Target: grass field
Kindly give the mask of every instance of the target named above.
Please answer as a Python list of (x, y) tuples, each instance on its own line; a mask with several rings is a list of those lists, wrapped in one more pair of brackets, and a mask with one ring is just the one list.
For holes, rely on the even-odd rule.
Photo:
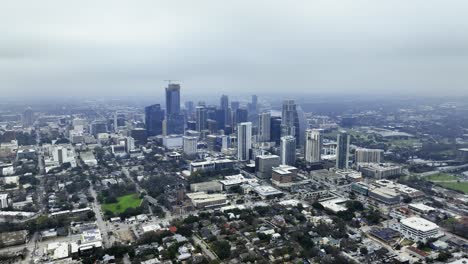
[(432, 175), (425, 177), (430, 181), (456, 181), (458, 178), (452, 175), (443, 173), (441, 173)]
[(118, 202), (117, 203), (103, 204), (101, 205), (104, 212), (105, 211), (110, 211), (116, 214), (124, 212), (127, 208), (136, 208), (140, 206), (141, 202), (142, 199), (140, 199), (138, 194), (128, 194), (130, 195), (121, 196), (117, 198)]
[(465, 193), (466, 194), (468, 194), (468, 182), (459, 182), (461, 183), (453, 182), (439, 182), (437, 184), (449, 189), (461, 191)]

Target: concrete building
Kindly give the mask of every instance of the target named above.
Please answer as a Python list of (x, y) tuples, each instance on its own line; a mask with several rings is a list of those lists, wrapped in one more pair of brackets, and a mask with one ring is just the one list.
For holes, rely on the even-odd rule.
[(274, 167), (272, 170), (272, 175), (271, 179), (273, 184), (277, 186), (282, 186), (282, 184), (285, 184), (292, 183), (295, 178), (296, 178), (298, 169), (295, 167), (287, 165), (279, 165), (278, 167)]
[(282, 112), (281, 135), (282, 137), (287, 136), (292, 136), (296, 138), (296, 141), (298, 144), (299, 140), (299, 136), (300, 132), (299, 125), (299, 119), (297, 110), (296, 105), (294, 100), (285, 100), (283, 101)]
[(349, 153), (350, 135), (343, 131), (337, 135), (337, 139), (336, 160), (336, 168), (339, 169), (347, 169), (349, 165)]
[(196, 137), (187, 136), (183, 136), (183, 150), (186, 155), (194, 155), (198, 152), (197, 151), (198, 138)]
[(260, 142), (269, 142), (271, 137), (270, 135), (271, 123), (271, 116), (270, 112), (265, 112), (258, 115), (258, 137), (257, 141)]
[(383, 150), (379, 149), (375, 149), (358, 148), (355, 152), (355, 162), (357, 165), (364, 164), (375, 163), (379, 163), (381, 162), (381, 158), (383, 154)]
[(401, 175), (402, 173), (402, 166), (386, 163), (388, 164), (369, 163), (365, 163), (365, 165), (359, 166), (359, 169), (365, 177), (370, 177), (379, 179), (383, 179), (395, 176)]
[(434, 223), (419, 217), (411, 217), (400, 220), (400, 232), (407, 238), (417, 242), (421, 241), (422, 242), (426, 242), (428, 239), (438, 237), (440, 228)]
[(207, 119), (207, 112), (205, 107), (203, 106), (197, 106), (196, 109), (196, 129), (199, 133), (200, 132), (206, 129)]
[(0, 196), (0, 209), (7, 208), (9, 206), (8, 197), (8, 193), (1, 193)]
[(188, 193), (187, 196), (191, 201), (192, 204), (197, 208), (206, 208), (219, 206), (226, 205), (227, 201), (227, 199), (226, 195), (222, 194), (208, 194), (204, 192), (196, 192), (194, 193)]
[(286, 165), (295, 165), (296, 159), (296, 138), (293, 136), (285, 136), (281, 138), (280, 150), (281, 164)]
[(163, 146), (169, 149), (173, 149), (182, 148), (183, 146), (183, 137), (179, 135), (169, 135), (163, 137)]
[(255, 168), (257, 177), (265, 179), (267, 179), (271, 178), (272, 168), (274, 167), (278, 167), (280, 164), (280, 157), (276, 155), (260, 155), (255, 158)]
[(158, 103), (153, 105), (145, 107), (145, 124), (148, 137), (149, 136), (153, 136), (162, 135), (163, 133), (163, 121), (165, 117), (165, 112)]
[(385, 204), (398, 204), (400, 201), (401, 197), (399, 193), (398, 193), (393, 189), (392, 189), (385, 187), (381, 187), (369, 190), (368, 195), (375, 200), (376, 200)]
[(314, 129), (310, 130), (306, 130), (305, 133), (305, 152), (304, 154), (306, 162), (311, 163), (317, 163), (321, 161), (321, 154), (323, 142), (321, 132), (322, 130), (317, 129)]
[(205, 182), (190, 184), (190, 190), (193, 192), (220, 192), (223, 190), (223, 186), (220, 182), (216, 181), (207, 181), (209, 182)]
[(252, 136), (252, 123), (250, 122), (243, 122), (238, 125), (237, 137), (238, 155), (238, 160), (241, 161), (246, 161), (250, 159), (250, 153), (252, 148), (252, 144), (251, 140)]
[(190, 172), (192, 173), (198, 171), (210, 171), (227, 169), (231, 169), (233, 168), (235, 163), (237, 163), (233, 160), (227, 159), (221, 159), (217, 160), (210, 160), (190, 163)]

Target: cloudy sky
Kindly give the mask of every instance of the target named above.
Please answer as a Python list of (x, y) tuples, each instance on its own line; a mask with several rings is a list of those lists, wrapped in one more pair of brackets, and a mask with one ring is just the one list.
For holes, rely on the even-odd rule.
[(341, 92), (352, 93), (393, 94), (418, 93), (437, 95), (456, 93), (468, 95), (468, 0), (353, 0), (255, 1), (251, 0), (219, 1), (99, 0), (86, 1), (42, 0), (0, 0), (0, 91), (3, 96), (39, 95), (102, 96), (109, 94), (116, 96), (140, 95), (145, 96), (161, 92), (165, 79), (181, 80), (184, 91), (188, 93), (224, 92), (229, 94), (254, 92), (335, 93)]

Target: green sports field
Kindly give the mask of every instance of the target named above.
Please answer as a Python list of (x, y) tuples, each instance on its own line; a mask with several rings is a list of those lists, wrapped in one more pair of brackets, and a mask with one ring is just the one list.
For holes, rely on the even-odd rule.
[(105, 211), (110, 211), (114, 213), (114, 214), (118, 214), (123, 212), (128, 208), (136, 208), (140, 206), (142, 199), (140, 199), (138, 194), (128, 194), (130, 195), (121, 196), (117, 198), (118, 202), (117, 203), (103, 204), (101, 206), (104, 212)]
[(458, 178), (452, 175), (444, 173), (441, 173), (432, 175), (426, 177), (427, 180), (432, 181), (438, 182), (441, 181), (456, 181)]
[(461, 191), (465, 193), (466, 194), (468, 194), (468, 182), (459, 182), (461, 183), (455, 182), (438, 182), (437, 184), (444, 187), (449, 189)]

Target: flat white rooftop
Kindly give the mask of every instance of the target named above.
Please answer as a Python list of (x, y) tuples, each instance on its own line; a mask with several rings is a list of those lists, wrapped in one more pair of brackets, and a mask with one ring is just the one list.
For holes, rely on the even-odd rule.
[(402, 224), (411, 228), (422, 232), (426, 232), (434, 230), (439, 228), (439, 226), (434, 223), (422, 218), (418, 217), (410, 217), (401, 220), (401, 224)]

